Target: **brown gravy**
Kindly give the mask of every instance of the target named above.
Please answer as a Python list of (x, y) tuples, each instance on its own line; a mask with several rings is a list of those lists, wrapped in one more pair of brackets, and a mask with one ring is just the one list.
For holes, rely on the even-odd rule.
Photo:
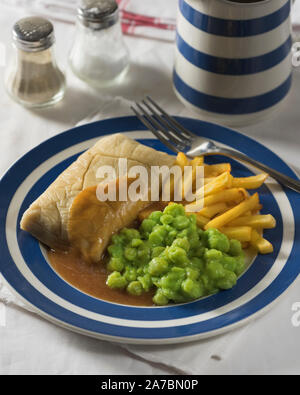
[[(111, 289), (106, 285), (106, 281), (108, 274), (106, 270), (106, 264), (105, 259), (97, 264), (91, 264), (87, 263), (74, 251), (65, 252), (49, 250), (47, 253), (49, 261), (53, 269), (67, 282), (79, 290), (96, 298), (124, 305), (141, 306), (154, 306), (152, 299), (154, 295), (154, 291), (143, 294), (139, 296), (134, 296), (129, 294), (125, 291)], [(167, 206), (167, 202), (163, 202), (159, 201), (152, 204), (141, 213), (144, 217), (148, 217), (150, 213), (157, 210), (161, 211)], [(139, 218), (129, 227), (137, 228), (144, 218)]]
[(140, 296), (134, 296), (129, 294), (125, 291), (115, 290), (110, 288), (106, 285), (107, 273), (105, 266), (105, 262), (101, 262), (98, 264), (89, 264), (83, 261), (78, 255), (73, 252), (62, 252), (49, 250), (48, 255), (49, 261), (53, 269), (67, 282), (79, 290), (96, 298), (120, 304), (138, 306), (153, 306), (153, 292), (144, 293)]

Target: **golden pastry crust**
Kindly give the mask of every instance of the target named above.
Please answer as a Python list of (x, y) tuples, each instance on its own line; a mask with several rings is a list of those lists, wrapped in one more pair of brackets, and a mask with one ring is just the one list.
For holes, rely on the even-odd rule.
[(67, 226), (69, 218), (69, 211), (76, 196), (86, 188), (98, 185), (102, 180), (97, 177), (97, 170), (104, 165), (109, 165), (114, 167), (118, 178), (118, 160), (125, 157), (128, 161), (128, 170), (132, 167), (138, 165), (145, 165), (148, 169), (152, 166), (166, 166), (171, 167), (174, 163), (174, 157), (143, 145), (129, 138), (122, 134), (116, 134), (102, 138), (92, 147), (84, 153), (51, 184), (48, 188), (27, 210), (24, 214), (21, 221), (21, 229), (30, 233), (39, 240), (51, 248), (56, 249), (65, 249), (69, 247), (69, 239)]

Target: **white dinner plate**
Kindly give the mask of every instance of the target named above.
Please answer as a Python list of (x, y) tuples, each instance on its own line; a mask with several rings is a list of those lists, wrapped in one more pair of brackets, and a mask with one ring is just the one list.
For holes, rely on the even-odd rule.
[[(36, 239), (20, 229), (19, 224), (23, 213), (28, 207), (56, 178), (67, 167), (85, 150), (89, 148), (102, 136), (120, 132), (158, 150), (169, 151), (134, 117), (112, 119), (85, 125), (68, 131), (46, 141), (32, 150), (15, 163), (4, 176), (0, 183), (1, 196), (0, 201), (0, 251), (1, 257), (0, 270), (7, 283), (16, 294), (45, 318), (68, 329), (101, 339), (119, 342), (142, 344), (161, 344), (185, 342), (220, 334), (246, 322), (269, 308), (288, 288), (298, 276), (300, 269), (299, 259), (300, 251), (300, 198), (297, 193), (282, 187), (274, 180), (270, 180), (259, 190), (261, 201), (264, 207), (262, 213), (270, 213), (277, 219), (277, 228), (265, 231), (265, 236), (274, 246), (274, 253), (267, 255), (258, 255), (233, 289), (188, 303), (163, 307), (136, 307), (117, 304), (98, 299), (82, 292), (66, 282), (54, 271), (47, 261), (42, 247)], [(176, 119), (193, 132), (238, 150), (292, 177), (297, 178), (292, 169), (274, 153), (255, 141), (239, 133), (224, 127), (196, 120), (184, 118)], [(234, 176), (248, 176), (252, 174), (248, 168), (235, 161), (231, 161)], [(224, 158), (216, 156), (207, 159), (210, 163), (223, 162)]]

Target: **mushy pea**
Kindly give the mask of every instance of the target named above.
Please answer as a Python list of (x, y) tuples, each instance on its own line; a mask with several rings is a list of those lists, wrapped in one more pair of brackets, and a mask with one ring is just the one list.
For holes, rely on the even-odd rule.
[(151, 290), (156, 290), (152, 301), (157, 305), (166, 305), (171, 302), (180, 303), (189, 301), (224, 290), (230, 289), (236, 284), (238, 276), (245, 270), (245, 259), (240, 242), (236, 240), (229, 240), (226, 235), (215, 229), (204, 231), (196, 225), (196, 215), (186, 215), (184, 208), (180, 203), (167, 206), (163, 212), (159, 211), (154, 212), (142, 222), (139, 229), (130, 229), (126, 228), (112, 237), (112, 242), (108, 249), (110, 258), (107, 268), (110, 273), (107, 279), (107, 285), (112, 288), (119, 289), (126, 289), (129, 294), (138, 295)]

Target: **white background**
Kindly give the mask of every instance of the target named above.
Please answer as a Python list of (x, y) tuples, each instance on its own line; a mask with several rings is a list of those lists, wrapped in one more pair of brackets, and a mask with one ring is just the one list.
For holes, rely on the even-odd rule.
[[(268, 314), (245, 327), (228, 335), (191, 346), (165, 347), (132, 347), (127, 351), (118, 346), (88, 338), (61, 329), (10, 303), (6, 304), (6, 326), (1, 326), (4, 316), (0, 317), (0, 374), (166, 374), (175, 372), (221, 374), (300, 373), (300, 327), (292, 326), (293, 304), (300, 301), (300, 282), (299, 277), (296, 283)], [(68, 90), (64, 101), (56, 107), (40, 111), (31, 111), (23, 108), (16, 104), (7, 96), (1, 82), (0, 91), (0, 170), (1, 174), (19, 157), (40, 142), (74, 125), (96, 109), (106, 96), (121, 96), (133, 100), (138, 100), (149, 93), (172, 113), (195, 116), (184, 109), (173, 93), (171, 82), (171, 73), (173, 61), (173, 45), (169, 43), (130, 37), (125, 38), (131, 53), (132, 66), (128, 77), (122, 85), (99, 92), (95, 92), (73, 77), (68, 70)], [(300, 96), (300, 70), (295, 70), (293, 88), (286, 106), (281, 112), (275, 114), (271, 120), (241, 130), (273, 150), (300, 172), (299, 150), (300, 146), (300, 116), (299, 112)], [(24, 12), (0, 6), (0, 37), (5, 46), (8, 58), (11, 39), (11, 29), (14, 22), (19, 18), (24, 16)], [(74, 26), (55, 22), (57, 42), (57, 57), (62, 67), (66, 69), (66, 55), (72, 42)], [(217, 353), (221, 360), (210, 358)], [(4, 75), (4, 67), (0, 67), (0, 76)], [(3, 315), (3, 304), (0, 301), (0, 310)], [(153, 10), (153, 14), (161, 11)], [(169, 14), (174, 14), (175, 8)]]

